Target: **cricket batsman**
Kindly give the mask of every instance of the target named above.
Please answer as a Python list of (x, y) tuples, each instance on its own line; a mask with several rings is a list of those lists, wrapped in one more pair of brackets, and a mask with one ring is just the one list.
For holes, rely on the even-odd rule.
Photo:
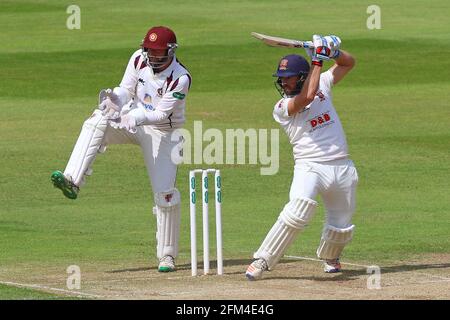
[(54, 186), (60, 189), (67, 198), (76, 199), (87, 176), (92, 175), (92, 165), (98, 153), (103, 153), (108, 145), (131, 143), (141, 147), (154, 196), (154, 206), (153, 211), (157, 220), (157, 254), (160, 272), (175, 271), (175, 262), (178, 252), (180, 221), (180, 194), (175, 186), (177, 166), (172, 160), (171, 154), (175, 147), (181, 152), (179, 141), (171, 141), (171, 133), (176, 129), (182, 127), (185, 121), (185, 102), (191, 83), (191, 77), (188, 71), (176, 58), (177, 39), (175, 34), (169, 27), (157, 26), (149, 29), (139, 49), (134, 52), (129, 61), (120, 85), (112, 89), (102, 90), (99, 95), (99, 104), (90, 117), (85, 121), (64, 172), (54, 171), (51, 176)]
[[(340, 49), (341, 41), (338, 37), (313, 35), (314, 48), (305, 49), (311, 58), (311, 65), (300, 55), (287, 55), (280, 60), (275, 75), (277, 88), (283, 97), (274, 106), (273, 117), (284, 129), (293, 147), (293, 154), (295, 162), (294, 173), (289, 196), (289, 201), (284, 207), (275, 223), (254, 255), (255, 260), (249, 265), (245, 276), (250, 280), (260, 279), (264, 271), (273, 269), (295, 238), (310, 222), (318, 205), (315, 199), (320, 194), (326, 208), (326, 218), (316, 255), (324, 262), (324, 271), (328, 273), (341, 272), (341, 265), (339, 259), (345, 246), (351, 241), (355, 227), (351, 222), (355, 207), (355, 194), (358, 181), (357, 170), (350, 159), (345, 135), (332, 101), (332, 87), (341, 81), (355, 65), (355, 60), (350, 54)], [(324, 60), (334, 59), (334, 65), (326, 71), (322, 70)]]

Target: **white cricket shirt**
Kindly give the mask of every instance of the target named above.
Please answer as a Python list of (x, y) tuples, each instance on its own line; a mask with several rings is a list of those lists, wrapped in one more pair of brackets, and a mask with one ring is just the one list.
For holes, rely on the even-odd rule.
[(298, 113), (291, 116), (288, 115), (288, 100), (294, 98), (283, 98), (274, 106), (273, 115), (274, 119), (283, 127), (293, 147), (293, 153), (295, 161), (302, 160), (306, 160), (320, 162), (335, 160), (348, 157), (348, 148), (344, 131), (341, 123), (332, 102), (331, 88), (333, 84), (333, 76), (330, 70), (320, 74), (320, 82), (318, 91), (313, 101), (303, 110)]
[(172, 63), (164, 71), (154, 74), (152, 68), (146, 65), (140, 49), (131, 56), (122, 80), (119, 87), (114, 88), (114, 92), (118, 94), (123, 104), (129, 103), (132, 98), (134, 104), (141, 110), (146, 111), (140, 113), (144, 125), (151, 125), (156, 128), (160, 129), (181, 128), (185, 121), (185, 102), (191, 83), (191, 77), (187, 69), (174, 57)]

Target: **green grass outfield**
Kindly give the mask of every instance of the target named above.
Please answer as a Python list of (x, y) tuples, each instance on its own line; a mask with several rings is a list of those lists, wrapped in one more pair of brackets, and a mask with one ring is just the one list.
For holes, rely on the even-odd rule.
[[(382, 30), (368, 30), (366, 9), (373, 1), (282, 1), (80, 1), (74, 2), (81, 7), (81, 30), (67, 30), (66, 25), (68, 1), (4, 1), (0, 2), (0, 181), (0, 281), (12, 281), (24, 271), (38, 274), (47, 270), (59, 270), (63, 276), (68, 265), (77, 264), (83, 271), (103, 267), (156, 265), (155, 219), (152, 213), (153, 199), (140, 149), (134, 146), (111, 146), (105, 155), (99, 156), (94, 166), (94, 173), (76, 201), (67, 200), (50, 183), (50, 173), (65, 166), (82, 124), (95, 106), (99, 89), (117, 85), (131, 53), (137, 48), (149, 26), (162, 24), (171, 26), (177, 34), (179, 45), (177, 55), (193, 74), (193, 85), (187, 101), (187, 128), (192, 129), (194, 120), (203, 120), (204, 130), (208, 128), (279, 128), (270, 114), (278, 98), (271, 76), (281, 56), (297, 51), (267, 47), (249, 36), (252, 31), (306, 40), (314, 33), (340, 35), (344, 48), (356, 57), (357, 65), (351, 74), (334, 89), (334, 102), (346, 131), (352, 158), (359, 169), (358, 203), (354, 221), (357, 227), (354, 241), (345, 251), (345, 260), (373, 263), (403, 260), (431, 253), (448, 253), (450, 249), (450, 92), (450, 30), (448, 1), (376, 1), (381, 8)], [(277, 175), (261, 176), (256, 165), (221, 165), (223, 180), (223, 234), (225, 259), (250, 259), (287, 201), (293, 166), (291, 149), (284, 134), (280, 129), (280, 169)], [(181, 165), (179, 169), (177, 182), (183, 198), (179, 264), (190, 263), (187, 171), (195, 166)], [(313, 256), (319, 240), (323, 214), (322, 205), (311, 225), (290, 248), (288, 254)], [(0, 286), (0, 298), (46, 298)]]
[(61, 295), (53, 294), (42, 292), (38, 290), (34, 290), (26, 288), (23, 288), (0, 284), (0, 300), (51, 300), (70, 299), (74, 299), (76, 298), (61, 297)]

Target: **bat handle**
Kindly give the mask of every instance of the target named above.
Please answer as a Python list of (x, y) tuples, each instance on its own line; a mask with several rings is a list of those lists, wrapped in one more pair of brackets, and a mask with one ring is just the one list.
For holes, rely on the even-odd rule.
[(312, 41), (304, 41), (303, 44), (303, 48), (314, 48), (314, 45)]

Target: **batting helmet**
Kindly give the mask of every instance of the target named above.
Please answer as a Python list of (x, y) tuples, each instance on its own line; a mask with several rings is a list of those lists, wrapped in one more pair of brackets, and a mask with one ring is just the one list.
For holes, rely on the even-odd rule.
[[(175, 33), (171, 29), (167, 27), (161, 26), (156, 26), (149, 29), (141, 45), (144, 56), (148, 65), (157, 70), (163, 66), (174, 56), (175, 50), (177, 47), (177, 41)], [(153, 56), (151, 52), (153, 50), (167, 50), (166, 55), (162, 56)]]
[[(283, 94), (291, 96), (299, 93), (308, 74), (310, 69), (310, 65), (305, 58), (299, 55), (292, 54), (284, 57), (280, 60), (276, 72), (272, 75), (279, 78), (275, 81), (275, 85), (280, 94), (283, 96)], [(296, 91), (287, 93), (284, 90), (281, 83), (281, 77), (291, 77), (294, 76), (299, 76), (297, 83)]]

